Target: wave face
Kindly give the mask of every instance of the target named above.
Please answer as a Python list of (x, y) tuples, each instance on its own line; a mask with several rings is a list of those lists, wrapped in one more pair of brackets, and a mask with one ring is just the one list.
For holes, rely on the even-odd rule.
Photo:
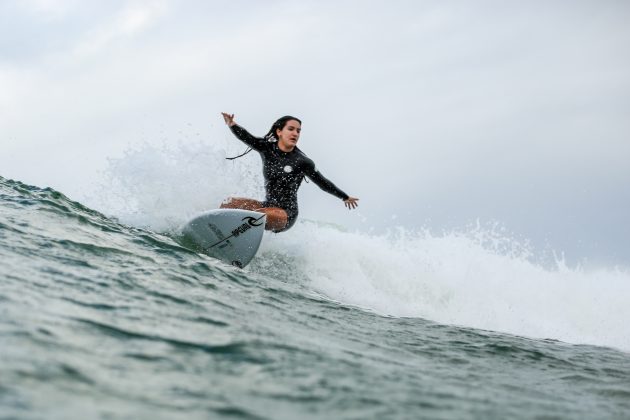
[[(480, 228), (464, 233), (450, 233), (435, 237), (428, 232), (410, 233), (402, 229), (385, 236), (377, 236), (345, 232), (312, 223), (301, 223), (294, 234), (270, 239), (263, 249), (263, 255), (288, 253), (295, 263), (290, 272), (299, 272), (315, 290), (341, 303), (367, 309), (383, 315), (424, 318), (440, 323), (485, 329), (532, 337), (553, 339), (576, 343), (610, 346), (630, 350), (630, 331), (624, 325), (630, 317), (630, 310), (625, 297), (630, 296), (630, 273), (619, 268), (599, 269), (569, 268), (559, 260), (552, 268), (536, 262), (526, 249), (497, 233)], [(287, 276), (289, 271), (278, 275)]]
[(610, 268), (594, 270), (537, 264), (527, 250), (499, 234), (479, 228), (470, 232), (436, 235), (401, 230), (379, 236), (342, 230), (319, 222), (301, 220), (290, 233), (265, 236), (259, 256), (243, 271), (182, 248), (168, 233), (185, 215), (175, 208), (143, 219), (143, 204), (134, 203), (134, 223), (113, 219), (55, 191), (0, 178), (0, 417), (9, 418), (389, 418), (428, 417), (432, 418), (507, 417), (622, 418), (630, 416), (630, 334), (622, 323), (630, 314), (622, 302), (630, 290), (630, 276), (625, 270)]
[[(555, 339), (573, 343), (612, 346), (630, 351), (630, 331), (623, 324), (630, 318), (630, 306), (625, 304), (623, 297), (630, 296), (630, 271), (615, 267), (584, 268), (567, 266), (561, 258), (540, 255), (525, 244), (514, 239), (497, 226), (474, 226), (464, 231), (454, 231), (436, 235), (425, 229), (411, 231), (401, 228), (379, 235), (345, 231), (337, 226), (301, 218), (289, 234), (267, 236), (262, 245), (259, 265), (265, 266), (277, 256), (291, 262), (284, 271), (273, 271), (273, 277), (284, 278), (299, 275), (308, 286), (330, 299), (388, 316), (422, 318), (442, 323), (497, 331), (530, 337)], [(101, 197), (108, 197), (99, 206), (120, 217), (123, 222), (160, 232), (172, 232), (195, 213), (214, 207), (233, 192), (231, 185), (243, 189), (236, 195), (262, 197), (259, 158), (241, 159), (237, 163), (225, 161), (225, 149), (235, 148), (229, 143), (188, 142), (172, 146), (144, 145), (111, 162)], [(123, 206), (112, 206), (113, 194)]]

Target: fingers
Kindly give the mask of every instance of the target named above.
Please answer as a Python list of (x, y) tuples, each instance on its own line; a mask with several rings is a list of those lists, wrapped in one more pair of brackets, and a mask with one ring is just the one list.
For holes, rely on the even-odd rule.
[(350, 210), (354, 209), (358, 207), (358, 201), (359, 199), (350, 197), (352, 198), (345, 200), (344, 201), (345, 206)]
[(233, 124), (234, 114), (230, 114), (223, 112), (221, 113), (224, 119), (225, 123), (229, 125)]

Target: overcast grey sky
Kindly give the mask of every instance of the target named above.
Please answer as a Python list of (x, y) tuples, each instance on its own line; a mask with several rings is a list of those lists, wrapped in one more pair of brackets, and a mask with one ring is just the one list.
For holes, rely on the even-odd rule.
[[(229, 138), (218, 112), (234, 112), (238, 122), (256, 134), (264, 134), (273, 120), (284, 114), (297, 115), (304, 123), (300, 147), (315, 160), (320, 170), (348, 193), (361, 198), (361, 217), (344, 211), (337, 202), (310, 185), (301, 190), (301, 217), (339, 222), (349, 226), (374, 225), (380, 228), (398, 224), (415, 228), (427, 226), (438, 231), (473, 223), (498, 221), (515, 234), (566, 252), (569, 258), (630, 262), (630, 135), (630, 3), (623, 1), (201, 1), (148, 1), (0, 0), (0, 175), (40, 186), (51, 186), (78, 200), (91, 196), (110, 158), (120, 157), (132, 144), (187, 141), (186, 131), (208, 142)], [(240, 152), (243, 147), (234, 143), (228, 153)]]

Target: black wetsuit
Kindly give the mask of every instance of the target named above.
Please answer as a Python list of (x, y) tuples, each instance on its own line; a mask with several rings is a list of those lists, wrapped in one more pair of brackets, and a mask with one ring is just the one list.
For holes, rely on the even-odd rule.
[(266, 199), (263, 203), (263, 207), (278, 207), (284, 209), (288, 216), (288, 223), (284, 228), (275, 232), (287, 231), (296, 221), (298, 214), (297, 192), (305, 175), (323, 190), (341, 199), (345, 200), (350, 197), (322, 175), (315, 167), (315, 163), (296, 147), (290, 152), (284, 152), (279, 149), (277, 142), (271, 142), (265, 139), (255, 137), (238, 125), (232, 125), (231, 130), (235, 136), (253, 149), (259, 152), (263, 161), (263, 173), (265, 180)]

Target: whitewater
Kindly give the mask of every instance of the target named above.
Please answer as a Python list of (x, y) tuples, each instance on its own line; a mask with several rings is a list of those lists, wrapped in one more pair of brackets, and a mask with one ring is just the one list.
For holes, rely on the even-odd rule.
[[(348, 229), (335, 223), (302, 218), (290, 235), (266, 235), (261, 247), (259, 265), (279, 254), (291, 261), (291, 272), (274, 274), (283, 278), (290, 274), (301, 277), (316, 291), (338, 302), (397, 317), (419, 317), (443, 323), (498, 331), (531, 337), (555, 339), (578, 344), (605, 345), (630, 350), (630, 332), (624, 328), (625, 319), (630, 319), (630, 308), (623, 299), (630, 294), (630, 271), (622, 267), (568, 267), (560, 252), (552, 253), (552, 261), (495, 225), (483, 226), (478, 223), (471, 227), (435, 234), (427, 226), (393, 227), (382, 234)], [(101, 188), (97, 207), (129, 224), (159, 232), (172, 233), (192, 215), (216, 206), (226, 197), (233, 195), (256, 197), (264, 196), (259, 158), (255, 155), (234, 164), (225, 160), (225, 149), (234, 148), (229, 142), (210, 144), (199, 141), (179, 142), (176, 146), (143, 144), (127, 151), (123, 157), (110, 160), (105, 182)]]
[(177, 243), (177, 229), (186, 219), (231, 195), (260, 196), (259, 169), (253, 159), (236, 164), (225, 162), (221, 146), (190, 142), (173, 147), (142, 145), (111, 161), (98, 192), (80, 203), (53, 189), (1, 178), (0, 197), (0, 418), (441, 418), (622, 418), (630, 416), (630, 330), (624, 325), (629, 318), (630, 272), (624, 267), (568, 266), (559, 252), (550, 264), (533, 249), (509, 236), (501, 229), (477, 225), (467, 229), (436, 233), (426, 226), (393, 227), (383, 233), (343, 227), (325, 220), (301, 219), (287, 234), (266, 234), (257, 257), (244, 271), (188, 250)]

